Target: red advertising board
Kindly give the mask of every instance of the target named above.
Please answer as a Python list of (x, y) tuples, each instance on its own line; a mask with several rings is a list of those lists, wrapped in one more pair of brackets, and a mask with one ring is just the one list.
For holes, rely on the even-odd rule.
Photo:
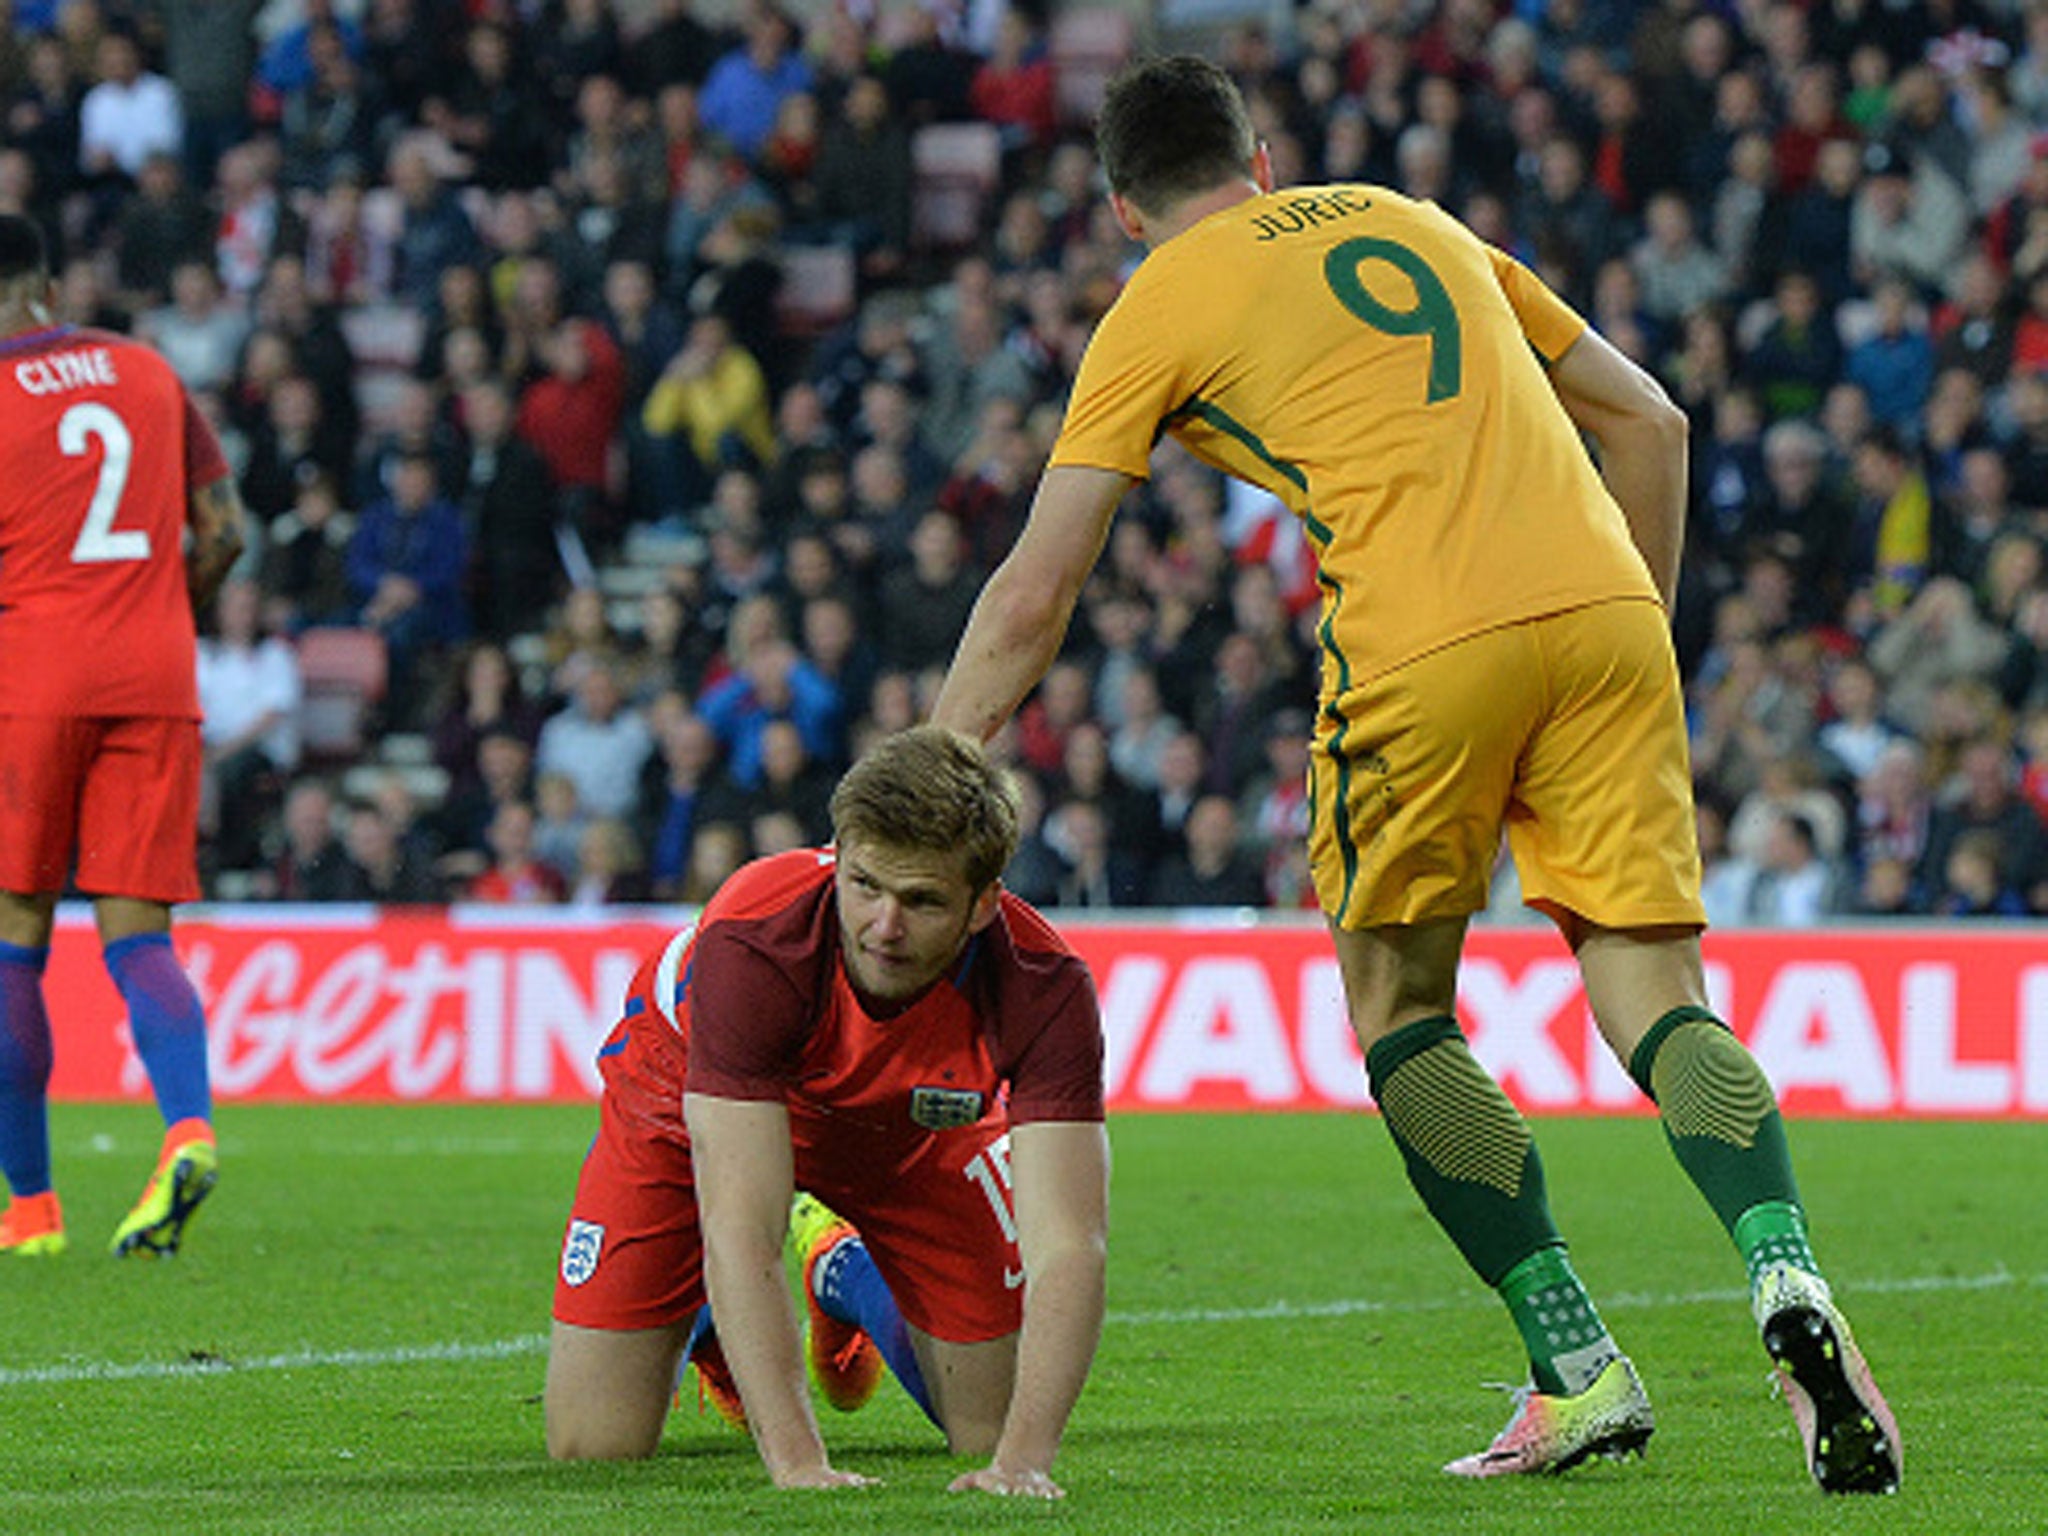
[[(176, 943), (207, 1005), (216, 1093), (224, 1100), (582, 1100), (596, 1092), (592, 1058), (638, 960), (678, 916), (509, 919), (497, 912), (380, 913), (366, 909), (215, 908), (180, 923)], [(2001, 928), (1923, 927), (1709, 935), (1709, 982), (1717, 1007), (1757, 1054), (1793, 1115), (2048, 1117), (2048, 935), (2039, 929)], [(1283, 921), (1271, 924), (1075, 923), (1063, 931), (1093, 968), (1104, 1007), (1110, 1101), (1116, 1109), (1329, 1109), (1365, 1103), (1362, 1063), (1345, 1019), (1335, 961), (1321, 928)], [(1636, 1089), (1596, 1039), (1569, 954), (1547, 929), (1475, 929), (1460, 980), (1460, 1014), (1476, 1053), (1525, 1109), (1541, 1114), (1640, 1110)], [(67, 910), (54, 947), (47, 991), (59, 1038), (53, 1092), (69, 1100), (140, 1097), (146, 1090), (87, 920)]]

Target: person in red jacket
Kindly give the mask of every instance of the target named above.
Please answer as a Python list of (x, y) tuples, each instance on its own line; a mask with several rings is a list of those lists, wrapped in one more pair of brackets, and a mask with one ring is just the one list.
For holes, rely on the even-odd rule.
[(625, 366), (620, 350), (598, 323), (574, 317), (561, 321), (547, 336), (540, 353), (545, 373), (525, 388), (519, 399), (515, 431), (541, 456), (559, 493), (561, 511), (571, 527), (603, 537), (614, 531), (614, 507), (610, 492), (613, 443), (620, 427), (625, 401)]

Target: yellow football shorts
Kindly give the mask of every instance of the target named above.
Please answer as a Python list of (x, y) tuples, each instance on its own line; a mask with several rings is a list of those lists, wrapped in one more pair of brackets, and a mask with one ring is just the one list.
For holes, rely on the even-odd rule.
[(1319, 710), (1311, 768), (1310, 860), (1321, 905), (1343, 928), (1354, 929), (1467, 915), (1484, 907), (1503, 827), (1529, 904), (1556, 917), (1567, 911), (1608, 928), (1705, 923), (1681, 689), (1664, 609), (1648, 601), (1618, 599), (1481, 632), (1355, 687)]

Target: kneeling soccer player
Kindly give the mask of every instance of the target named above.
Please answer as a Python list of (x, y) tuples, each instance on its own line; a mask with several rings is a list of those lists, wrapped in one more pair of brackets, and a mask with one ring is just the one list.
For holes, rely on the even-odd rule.
[(781, 1254), (797, 1188), (830, 1205), (797, 1209), (813, 1318), (812, 1360), (834, 1402), (851, 1407), (873, 1388), (871, 1343), (959, 1453), (990, 1458), (952, 1486), (1057, 1498), (1050, 1465), (1093, 1358), (1103, 1315), (1107, 1189), (1100, 1017), (1089, 973), (1037, 913), (997, 884), (1018, 837), (1011, 789), (969, 739), (924, 726), (882, 741), (845, 776), (831, 801), (836, 847), (764, 857), (729, 878), (699, 916), (641, 967), (620, 1022), (600, 1050), (601, 1123), (573, 1201), (556, 1288), (546, 1395), (547, 1448), (557, 1458), (640, 1458), (656, 1448), (682, 1363), (691, 1360), (720, 1411), (747, 1424), (777, 1487), (841, 1487), (868, 1480), (830, 1465), (812, 1406)]

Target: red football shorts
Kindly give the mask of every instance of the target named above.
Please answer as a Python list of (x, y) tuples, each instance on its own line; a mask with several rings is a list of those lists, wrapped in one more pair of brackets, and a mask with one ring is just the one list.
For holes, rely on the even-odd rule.
[(0, 888), (23, 895), (62, 892), (75, 850), (77, 886), (84, 894), (176, 903), (198, 898), (196, 847), (201, 767), (200, 724), (190, 719), (0, 716)]
[[(1021, 1327), (1023, 1273), (1014, 1235), (1005, 1126), (998, 1116), (958, 1130), (923, 1133), (907, 1158), (895, 1142), (884, 1156), (862, 1139), (793, 1111), (791, 1118), (796, 1182), (856, 1225), (908, 1323), (935, 1338), (967, 1344), (1005, 1336)], [(665, 1024), (642, 1017), (617, 1026), (599, 1053), (603, 1088), (599, 1133), (583, 1164), (558, 1267), (553, 1314), (561, 1322), (591, 1328), (630, 1330), (686, 1323), (705, 1301), (702, 1241), (689, 1147), (683, 1121), (684, 1048)]]

